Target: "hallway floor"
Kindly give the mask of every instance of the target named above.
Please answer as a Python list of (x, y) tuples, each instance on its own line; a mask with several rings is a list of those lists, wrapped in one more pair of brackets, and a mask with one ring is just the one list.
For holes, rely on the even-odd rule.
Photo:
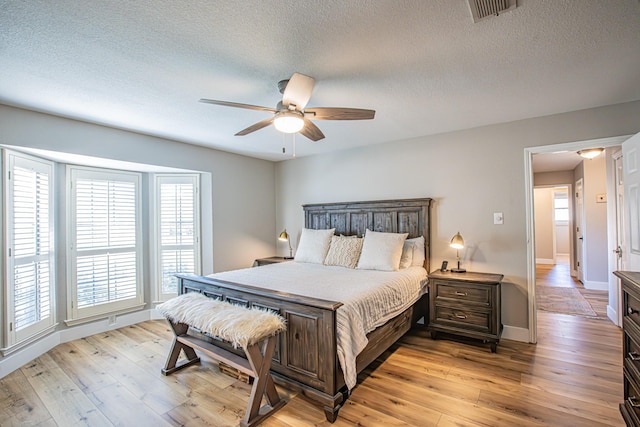
[[(570, 275), (569, 256), (561, 256), (557, 256), (556, 265), (540, 264), (536, 264), (536, 287), (553, 287), (576, 288), (587, 301), (598, 316), (608, 320), (607, 315), (608, 291), (594, 290), (585, 289), (582, 283), (578, 280)], [(561, 308), (557, 313), (565, 314)]]

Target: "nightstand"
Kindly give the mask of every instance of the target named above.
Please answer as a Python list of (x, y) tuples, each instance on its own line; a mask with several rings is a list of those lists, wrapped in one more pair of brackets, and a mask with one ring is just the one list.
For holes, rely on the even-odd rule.
[(262, 266), (270, 264), (292, 261), (293, 261), (293, 258), (288, 258), (276, 256), (272, 257), (271, 257), (256, 259), (254, 262), (254, 266)]
[(436, 339), (439, 332), (481, 340), (485, 343), (490, 343), (491, 351), (495, 353), (502, 332), (501, 315), (501, 288), (502, 274), (477, 273), (473, 272), (457, 273), (437, 270), (429, 274), (429, 328), (432, 338)]

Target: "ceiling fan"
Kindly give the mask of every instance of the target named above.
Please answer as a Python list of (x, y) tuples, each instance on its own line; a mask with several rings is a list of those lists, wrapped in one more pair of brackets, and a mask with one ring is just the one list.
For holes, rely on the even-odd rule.
[(258, 122), (246, 128), (235, 134), (237, 136), (243, 136), (263, 128), (273, 123), (276, 129), (285, 133), (294, 133), (298, 132), (313, 141), (317, 141), (325, 137), (321, 130), (310, 120), (359, 120), (374, 119), (375, 110), (349, 108), (327, 107), (305, 108), (311, 96), (315, 82), (314, 78), (295, 72), (290, 79), (278, 82), (279, 91), (283, 94), (282, 100), (277, 103), (276, 108), (272, 108), (225, 101), (206, 99), (200, 99), (199, 102), (231, 107), (271, 112), (273, 116)]

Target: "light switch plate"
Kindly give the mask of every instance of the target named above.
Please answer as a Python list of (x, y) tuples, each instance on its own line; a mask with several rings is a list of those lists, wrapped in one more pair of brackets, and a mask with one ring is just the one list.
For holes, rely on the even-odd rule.
[(493, 216), (494, 218), (494, 225), (500, 225), (504, 224), (503, 212), (494, 212)]

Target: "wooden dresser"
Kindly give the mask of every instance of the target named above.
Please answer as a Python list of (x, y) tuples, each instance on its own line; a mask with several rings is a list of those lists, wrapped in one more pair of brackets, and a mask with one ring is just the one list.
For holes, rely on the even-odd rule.
[(459, 273), (437, 270), (429, 274), (429, 328), (432, 338), (437, 338), (439, 332), (461, 336), (480, 340), (491, 345), (491, 351), (495, 352), (502, 332), (501, 315), (501, 282), (504, 275), (471, 272)]
[(628, 426), (640, 426), (640, 272), (617, 271), (613, 273), (622, 280), (622, 307), (624, 315), (623, 322), (623, 361), (624, 383), (624, 402), (620, 404), (620, 411), (625, 421)]

